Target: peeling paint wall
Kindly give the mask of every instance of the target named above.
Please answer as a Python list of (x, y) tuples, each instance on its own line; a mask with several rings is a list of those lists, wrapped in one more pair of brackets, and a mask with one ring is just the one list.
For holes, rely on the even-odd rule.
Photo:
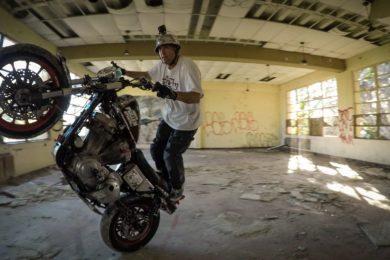
[(50, 135), (50, 140), (38, 141), (17, 144), (0, 144), (0, 154), (9, 154), (13, 156), (13, 163), (12, 172), (8, 176), (16, 177), (33, 171), (47, 167), (55, 164), (55, 162), (51, 152), (52, 152), (53, 145), (58, 133), (52, 131)]
[[(209, 82), (203, 82), (204, 96), (201, 102), (203, 122), (196, 135), (194, 140), (191, 145), (192, 148), (221, 148), (244, 147), (271, 147), (280, 144), (279, 133), (279, 90), (277, 86), (268, 85), (239, 83), (233, 84)], [(162, 100), (153, 96), (139, 96), (137, 99), (139, 103), (141, 114), (141, 121), (145, 121), (150, 123), (141, 126), (141, 132), (139, 142), (141, 144), (149, 144), (154, 137), (160, 115), (160, 109), (162, 105)]]
[(233, 84), (209, 82), (204, 82), (203, 85), (205, 95), (202, 101), (202, 109), (203, 123), (199, 130), (196, 142), (198, 148), (221, 148), (244, 147), (271, 147), (279, 144), (279, 90), (277, 86), (268, 85), (239, 83)]

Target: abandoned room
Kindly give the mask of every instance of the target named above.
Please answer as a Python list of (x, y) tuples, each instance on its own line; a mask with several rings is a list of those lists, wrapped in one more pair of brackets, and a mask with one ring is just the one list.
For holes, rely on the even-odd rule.
[[(385, 0), (8, 0), (0, 2), (0, 259), (9, 259), (322, 259), (390, 259), (390, 1)], [(196, 107), (201, 119), (191, 142), (183, 155), (185, 181), (176, 201), (173, 197), (176, 174), (172, 169), (182, 169), (180, 163), (172, 165), (166, 147), (160, 157), (168, 177), (159, 167), (153, 149), (163, 121), (171, 115), (163, 111), (170, 103)], [(190, 104), (183, 100), (183, 93), (147, 78), (139, 79), (130, 73), (150, 72), (162, 65), (173, 73), (175, 66), (183, 66), (188, 58), (199, 73), (179, 74), (193, 86), (194, 74), (199, 75), (198, 101)], [(169, 63), (164, 53), (168, 49), (174, 59)], [(184, 144), (171, 142), (170, 147), (177, 150)], [(185, 119), (192, 118), (188, 109)]]

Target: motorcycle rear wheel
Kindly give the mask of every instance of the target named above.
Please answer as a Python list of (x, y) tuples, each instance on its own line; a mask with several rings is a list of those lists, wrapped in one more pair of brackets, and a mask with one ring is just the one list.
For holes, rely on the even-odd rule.
[(62, 118), (63, 113), (67, 110), (70, 102), (70, 96), (31, 101), (31, 96), (70, 87), (67, 73), (57, 58), (52, 54), (43, 48), (30, 44), (18, 44), (0, 49), (0, 135), (12, 138), (19, 139), (30, 138), (41, 134), (47, 131)]
[(114, 203), (106, 209), (101, 220), (100, 230), (103, 240), (107, 246), (117, 251), (124, 252), (130, 252), (135, 251), (146, 245), (154, 236), (159, 226), (160, 218), (160, 213), (154, 214), (152, 213), (153, 205), (151, 200), (140, 198), (133, 199), (120, 203)]

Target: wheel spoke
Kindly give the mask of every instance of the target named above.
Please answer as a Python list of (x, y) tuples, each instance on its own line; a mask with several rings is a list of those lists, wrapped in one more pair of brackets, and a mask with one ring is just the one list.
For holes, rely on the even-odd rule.
[(13, 71), (16, 71), (16, 69), (14, 65), (14, 62), (11, 63), (11, 64)]
[[(124, 223), (122, 223), (123, 230), (123, 234), (126, 238), (127, 239), (138, 239), (137, 236), (141, 235), (145, 230), (149, 222), (146, 215), (145, 214), (145, 210), (141, 207), (133, 207), (132, 209), (128, 211), (127, 215), (124, 220)], [(127, 224), (129, 226), (126, 228)]]
[(37, 120), (44, 115), (43, 114), (43, 113), (40, 108), (39, 111), (37, 108), (36, 111), (35, 109), (33, 113), (34, 115), (34, 116)]
[(0, 71), (0, 77), (2, 77), (5, 81), (7, 79)]
[(43, 67), (41, 66), (39, 70), (37, 70), (39, 71), (35, 73), (38, 75), (43, 71)]
[(3, 66), (0, 70), (4, 71), (8, 73), (11, 73), (13, 71), (10, 71), (6, 69), (5, 69)]
[(8, 83), (8, 84), (13, 85), (12, 80), (11, 82), (9, 78), (5, 76), (0, 72), (0, 78), (1, 76), (4, 80), (5, 81), (9, 82)]
[(30, 78), (31, 74), (29, 70), (29, 66), (30, 62), (28, 59), (26, 62), (26, 67), (24, 73), (24, 77), (23, 82), (26, 83), (29, 78)]

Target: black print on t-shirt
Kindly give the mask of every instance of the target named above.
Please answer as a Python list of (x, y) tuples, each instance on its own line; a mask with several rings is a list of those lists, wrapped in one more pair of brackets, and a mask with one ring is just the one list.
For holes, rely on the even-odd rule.
[(174, 78), (171, 78), (167, 76), (165, 76), (162, 81), (162, 84), (167, 86), (174, 90), (177, 90), (179, 85), (177, 82), (175, 82)]

